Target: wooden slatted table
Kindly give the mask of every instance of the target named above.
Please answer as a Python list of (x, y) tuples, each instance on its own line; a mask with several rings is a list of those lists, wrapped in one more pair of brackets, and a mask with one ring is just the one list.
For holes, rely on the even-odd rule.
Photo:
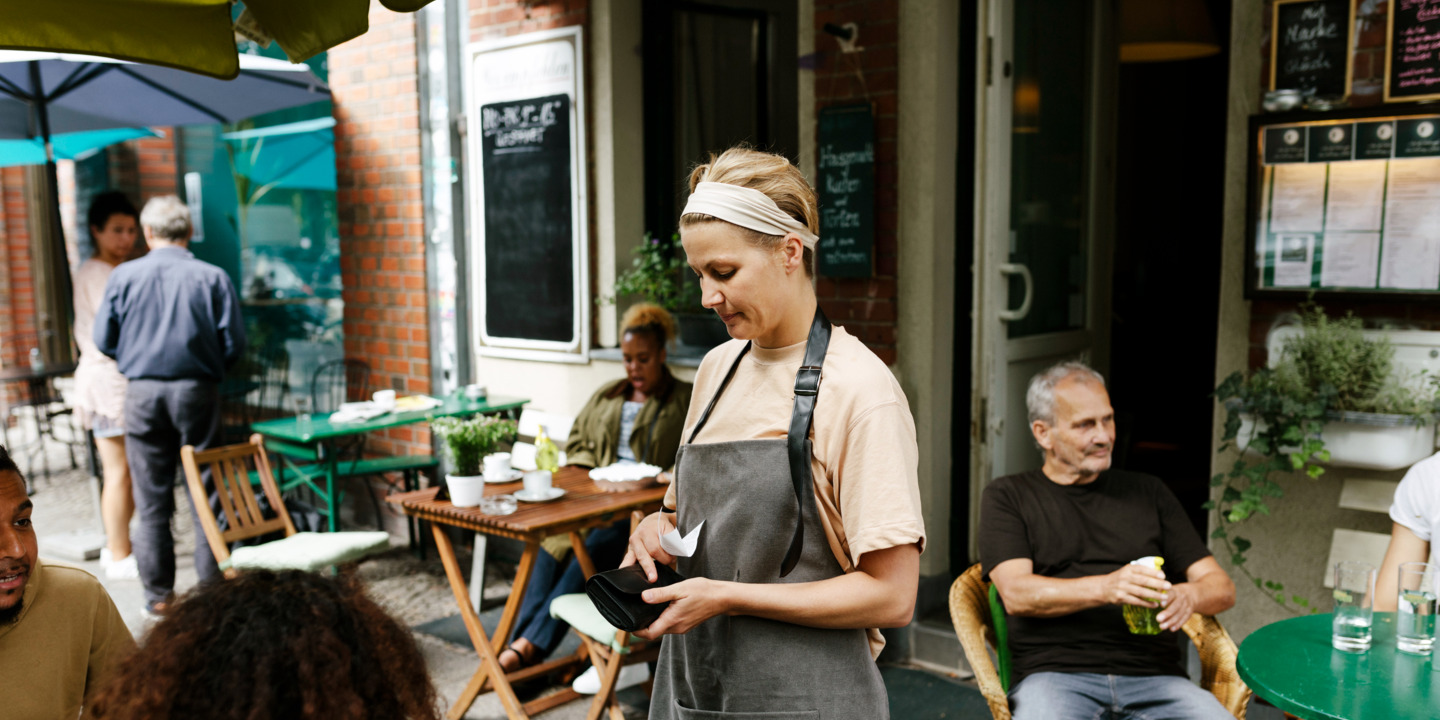
[[(554, 473), (553, 485), (568, 491), (564, 497), (545, 503), (521, 503), (514, 514), (493, 517), (476, 508), (457, 508), (447, 500), (436, 500), (436, 487), (393, 495), (387, 499), (412, 517), (432, 522), (437, 547), (465, 625), (480, 660), (479, 667), (447, 715), (452, 720), (459, 720), (482, 692), (497, 691), (510, 720), (528, 720), (530, 715), (581, 697), (569, 688), (521, 705), (510, 683), (546, 674), (589, 658), (582, 650), (577, 654), (535, 665), (507, 675), (501, 672), (497, 658), (514, 626), (541, 543), (546, 537), (569, 534), (578, 561), (587, 577), (596, 571), (579, 534), (582, 529), (606, 526), (625, 519), (634, 509), (649, 512), (659, 508), (666, 486), (616, 493), (603, 491), (589, 477), (587, 469), (569, 466)], [(523, 541), (524, 549), (511, 592), (494, 635), (487, 637), (471, 599), (450, 539), (442, 525)], [(486, 496), (512, 493), (522, 488), (519, 482), (486, 485)]]

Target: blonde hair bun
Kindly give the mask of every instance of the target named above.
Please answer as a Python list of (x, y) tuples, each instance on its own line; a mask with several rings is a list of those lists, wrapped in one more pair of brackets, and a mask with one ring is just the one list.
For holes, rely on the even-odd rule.
[(629, 307), (622, 318), (621, 324), (621, 335), (632, 332), (651, 333), (662, 348), (676, 336), (676, 323), (672, 315), (662, 307), (653, 303), (641, 302)]

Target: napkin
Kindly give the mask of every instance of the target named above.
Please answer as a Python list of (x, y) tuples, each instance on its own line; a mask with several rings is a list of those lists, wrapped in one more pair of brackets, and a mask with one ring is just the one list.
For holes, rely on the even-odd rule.
[(431, 409), (443, 405), (441, 401), (435, 398), (423, 395), (413, 395), (397, 398), (394, 410), (397, 412), (405, 412)]
[(682, 537), (678, 528), (662, 535), (660, 539), (661, 547), (673, 557), (692, 557), (698, 545), (699, 537), (705, 521), (702, 521), (687, 534)]
[(619, 482), (637, 481), (645, 477), (652, 477), (658, 475), (663, 469), (657, 466), (643, 463), (617, 463), (610, 465), (593, 469), (588, 473), (591, 480)]
[(340, 408), (329, 417), (329, 422), (333, 424), (338, 423), (346, 423), (363, 422), (386, 413), (387, 411), (371, 401), (343, 403)]

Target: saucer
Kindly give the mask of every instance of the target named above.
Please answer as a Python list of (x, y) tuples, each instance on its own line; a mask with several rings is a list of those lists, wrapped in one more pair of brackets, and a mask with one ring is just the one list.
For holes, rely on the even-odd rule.
[(523, 471), (515, 468), (511, 468), (506, 475), (498, 479), (492, 479), (486, 476), (484, 481), (488, 484), (497, 484), (513, 482), (521, 479), (523, 475)]
[(522, 489), (513, 493), (514, 497), (518, 500), (526, 502), (548, 502), (564, 496), (567, 493), (565, 489), (552, 486), (547, 493), (539, 494), (532, 494), (527, 490)]

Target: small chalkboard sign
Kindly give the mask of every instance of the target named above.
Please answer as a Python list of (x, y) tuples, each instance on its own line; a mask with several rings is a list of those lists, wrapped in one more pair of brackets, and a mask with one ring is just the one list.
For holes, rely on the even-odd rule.
[(875, 177), (874, 125), (871, 105), (864, 104), (825, 108), (820, 111), (818, 122), (818, 178), (820, 201), (820, 238), (818, 260), (820, 274), (830, 277), (870, 277), (873, 272)]
[(1419, 101), (1440, 99), (1440, 0), (1390, 0), (1388, 18), (1386, 66), (1384, 93), (1384, 101)]
[(1351, 0), (1276, 0), (1274, 4), (1271, 31), (1270, 89), (1297, 89), (1308, 96), (1346, 96), (1350, 94), (1353, 57), (1351, 47), (1351, 29), (1354, 25), (1354, 9)]
[(569, 95), (556, 95), (481, 105), (480, 117), (484, 211), (484, 257), (485, 329), (488, 336), (554, 342), (574, 341), (576, 335), (574, 298), (571, 139)]

